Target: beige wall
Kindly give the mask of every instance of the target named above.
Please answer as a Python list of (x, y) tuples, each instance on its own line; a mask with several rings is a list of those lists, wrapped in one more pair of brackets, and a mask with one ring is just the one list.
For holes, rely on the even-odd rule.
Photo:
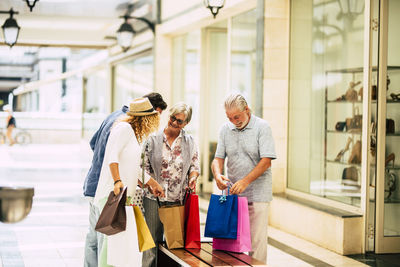
[(287, 151), (287, 128), (288, 106), (288, 74), (289, 66), (288, 62), (289, 48), (289, 0), (266, 0), (265, 5), (265, 27), (264, 68), (263, 117), (270, 123), (275, 141), (277, 158), (273, 163), (273, 192), (281, 192), (285, 191), (286, 177)]

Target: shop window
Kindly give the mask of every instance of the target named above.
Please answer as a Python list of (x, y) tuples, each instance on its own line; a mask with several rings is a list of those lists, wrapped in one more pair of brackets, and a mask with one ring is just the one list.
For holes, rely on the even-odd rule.
[(361, 124), (363, 112), (362, 107), (363, 70), (364, 22), (363, 8), (364, 0), (357, 0), (351, 1), (358, 10), (341, 9), (338, 1), (325, 1), (307, 0), (303, 1), (291, 1), (290, 65), (289, 121), (288, 178), (287, 188), (319, 196), (360, 207), (361, 179), (361, 143), (362, 137)]
[(154, 78), (153, 69), (153, 57), (151, 53), (144, 53), (115, 65), (114, 67), (113, 108), (115, 110), (120, 108), (134, 98), (140, 97), (153, 91)]

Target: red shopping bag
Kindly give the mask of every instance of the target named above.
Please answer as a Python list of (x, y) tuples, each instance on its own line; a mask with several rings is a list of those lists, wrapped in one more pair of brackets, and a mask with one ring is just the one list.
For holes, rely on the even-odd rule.
[(213, 249), (229, 251), (234, 252), (247, 252), (252, 251), (251, 237), (249, 216), (248, 205), (247, 197), (238, 197), (238, 220), (237, 235), (237, 239), (227, 239), (213, 238)]
[(199, 203), (198, 196), (194, 193), (187, 193), (185, 207), (185, 248), (201, 248), (200, 237), (200, 229), (199, 208)]

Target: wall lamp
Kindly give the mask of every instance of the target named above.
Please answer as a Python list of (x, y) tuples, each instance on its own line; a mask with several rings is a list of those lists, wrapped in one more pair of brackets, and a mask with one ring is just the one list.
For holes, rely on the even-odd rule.
[(40, 0), (22, 0), (25, 1), (30, 9), (31, 13), (36, 3), (37, 2)]
[(12, 8), (8, 11), (0, 11), (0, 14), (10, 14), (10, 16), (5, 22), (2, 26), (5, 43), (11, 47), (15, 44), (16, 44), (18, 37), (20, 28), (17, 23), (17, 22), (13, 17), (14, 14), (18, 14), (18, 12), (14, 11)]
[(217, 13), (218, 15), (219, 9), (220, 9), (224, 6), (225, 0), (204, 0), (204, 6), (205, 4), (206, 8), (209, 8), (215, 20)]
[(117, 41), (125, 53), (130, 48), (132, 41), (133, 38), (136, 33), (131, 24), (128, 23), (128, 19), (134, 19), (142, 21), (146, 23), (148, 27), (152, 30), (153, 34), (155, 33), (155, 24), (145, 18), (141, 17), (133, 17), (128, 15), (124, 15), (119, 18), (124, 18), (124, 22), (120, 27), (117, 32)]

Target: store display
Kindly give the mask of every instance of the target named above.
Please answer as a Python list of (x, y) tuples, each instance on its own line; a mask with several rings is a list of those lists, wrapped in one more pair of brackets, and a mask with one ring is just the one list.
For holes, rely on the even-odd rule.
[(348, 163), (360, 164), (361, 162), (361, 141), (358, 140), (353, 146), (352, 149), (352, 151), (348, 160)]
[(391, 93), (390, 95), (393, 101), (400, 101), (400, 92), (399, 94)]
[(346, 144), (345, 148), (340, 151), (334, 160), (338, 162), (341, 161), (345, 153), (346, 152), (348, 151), (353, 140), (351, 137), (349, 137)]
[(358, 171), (356, 167), (352, 166), (350, 167), (344, 168), (342, 175), (342, 183), (345, 184), (352, 184), (357, 183), (359, 178), (358, 173)]
[(386, 134), (394, 134), (395, 132), (395, 123), (393, 119), (386, 119)]
[[(324, 163), (325, 181), (340, 183), (340, 187), (330, 187), (330, 191), (342, 192), (350, 186), (361, 195), (361, 185), (362, 137), (365, 133), (362, 132), (363, 118), (363, 93), (364, 87), (360, 81), (363, 77), (364, 69), (360, 68), (342, 69), (326, 71), (327, 80), (335, 80), (339, 82), (327, 84), (325, 88), (325, 140)], [(400, 66), (388, 66), (387, 70), (389, 74), (386, 81), (387, 96), (386, 107), (386, 129), (384, 124), (379, 124), (383, 129), (380, 133), (387, 136), (384, 142), (385, 146), (384, 151), (392, 150), (385, 160), (385, 201), (400, 201), (400, 193), (396, 185), (400, 169), (395, 163), (395, 153), (400, 153), (397, 144), (400, 133), (396, 133), (395, 125), (400, 116), (400, 110), (397, 105), (400, 101), (400, 91), (394, 92), (389, 89), (398, 85)], [(372, 111), (371, 118), (371, 123), (368, 128), (370, 139), (369, 149), (371, 166), (375, 169), (377, 162), (378, 128), (376, 109), (378, 94), (377, 72), (378, 68), (373, 67), (372, 73), (371, 98)], [(354, 195), (348, 200), (353, 201)], [(376, 169), (370, 172), (376, 174)], [(371, 181), (376, 178), (371, 177)]]

